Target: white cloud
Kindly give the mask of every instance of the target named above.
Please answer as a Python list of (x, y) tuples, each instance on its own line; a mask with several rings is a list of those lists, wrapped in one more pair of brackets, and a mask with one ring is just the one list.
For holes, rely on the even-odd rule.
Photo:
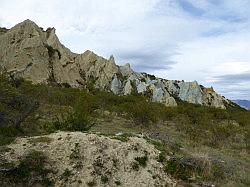
[(0, 0), (0, 26), (5, 26), (10, 27), (28, 18), (34, 21), (39, 25), (45, 28), (53, 26), (57, 29), (57, 33), (61, 41), (72, 50), (76, 52), (82, 52), (88, 49), (92, 50), (101, 55), (107, 57), (112, 54), (116, 57), (119, 64), (123, 63), (130, 62), (137, 70), (155, 74), (162, 77), (170, 79), (198, 80), (202, 84), (209, 86), (213, 84), (217, 89), (228, 97), (235, 97), (250, 94), (250, 87), (246, 84), (234, 84), (234, 90), (237, 86), (241, 87), (237, 91), (232, 91), (232, 87), (220, 83), (216, 83), (216, 77), (226, 75), (242, 73), (249, 71), (250, 57), (250, 36), (249, 32), (250, 26), (250, 13), (248, 9), (250, 2), (243, 0), (209, 0), (205, 1), (189, 0), (89, 0), (45, 0), (41, 1), (37, 0)]

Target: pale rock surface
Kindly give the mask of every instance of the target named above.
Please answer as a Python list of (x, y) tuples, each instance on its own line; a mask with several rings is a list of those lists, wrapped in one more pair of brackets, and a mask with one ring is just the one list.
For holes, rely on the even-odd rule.
[(211, 106), (217, 108), (226, 109), (225, 103), (226, 104), (230, 105), (228, 104), (230, 104), (228, 100), (227, 100), (223, 97), (214, 92), (215, 93), (204, 94), (203, 97), (203, 104), (206, 106)]
[(189, 102), (189, 103), (202, 104), (202, 91), (200, 87), (196, 81), (194, 82), (180, 82), (178, 85), (180, 89), (179, 92), (179, 97), (181, 100)]
[(192, 103), (219, 108), (226, 108), (225, 104), (229, 104), (228, 100), (216, 93), (208, 93), (196, 82), (188, 82), (173, 80), (168, 80), (157, 78), (155, 76), (144, 73), (138, 73), (133, 71), (129, 64), (122, 66), (116, 65), (113, 55), (108, 60), (95, 54), (91, 51), (87, 51), (82, 54), (77, 54), (73, 53), (61, 43), (55, 33), (55, 28), (49, 28), (45, 31), (43, 30), (30, 20), (26, 20), (10, 29), (11, 30), (0, 28), (0, 67), (15, 76), (29, 80), (36, 84), (41, 83), (48, 83), (52, 82), (61, 85), (68, 85), (77, 88), (85, 88), (89, 85), (92, 85), (96, 88), (103, 90), (110, 91), (116, 94), (123, 95), (127, 95), (136, 92), (151, 96), (151, 101), (163, 103), (167, 106), (177, 106), (175, 98)]
[(133, 89), (133, 88), (131, 80), (127, 80), (127, 81), (124, 87), (123, 91), (124, 95), (128, 95), (132, 93)]
[(79, 67), (81, 72), (82, 77), (87, 81), (92, 81), (94, 82), (96, 87), (102, 89), (110, 89), (110, 84), (115, 74), (119, 74), (118, 67), (115, 63), (113, 59), (107, 60), (97, 55), (90, 51), (87, 51), (82, 54), (77, 56), (75, 60), (78, 65), (79, 63)]
[(0, 36), (0, 58), (1, 66), (9, 72), (18, 76), (20, 76), (35, 83), (45, 83), (49, 77), (49, 70), (48, 65), (49, 67), (48, 50), (44, 46), (45, 38), (42, 32), (39, 27), (32, 22), (28, 20), (17, 25), (11, 29), (6, 33)]
[[(163, 164), (157, 161), (160, 153), (155, 147), (144, 139), (139, 137), (130, 137), (128, 141), (124, 142), (111, 138), (94, 134), (89, 134), (78, 132), (59, 132), (45, 136), (43, 136), (52, 141), (48, 143), (42, 142), (34, 144), (30, 140), (39, 138), (40, 137), (24, 138), (18, 138), (15, 143), (8, 146), (12, 151), (5, 153), (4, 157), (6, 160), (18, 163), (23, 156), (32, 150), (41, 151), (48, 157), (48, 165), (51, 165), (55, 172), (50, 176), (55, 182), (55, 186), (88, 186), (88, 183), (92, 182), (97, 186), (116, 186), (116, 182), (120, 182), (121, 186), (141, 187), (156, 186), (176, 186), (176, 181), (170, 178), (168, 174), (164, 170)], [(148, 159), (145, 167), (139, 165), (138, 171), (131, 166), (136, 162), (135, 157), (144, 157), (145, 155)], [(63, 173), (67, 170), (69, 170), (71, 174), (68, 178), (68, 180), (64, 180)], [(101, 179), (102, 176), (106, 176), (108, 180), (105, 185)], [(73, 157), (70, 155), (77, 153), (77, 155)], [(82, 183), (78, 183), (80, 179)]]
[(138, 93), (142, 93), (147, 91), (147, 84), (144, 82), (140, 82), (137, 86), (137, 91)]
[(171, 107), (176, 106), (177, 106), (177, 104), (174, 98), (172, 97), (168, 97), (167, 99), (166, 97), (165, 105), (168, 106), (173, 106)]
[(113, 79), (111, 83), (111, 91), (115, 94), (120, 94), (120, 93), (122, 89), (122, 83), (118, 78), (116, 74), (115, 74)]
[(120, 72), (121, 72), (123, 76), (130, 76), (133, 72), (133, 70), (131, 68), (129, 63), (128, 63), (123, 66), (119, 66)]

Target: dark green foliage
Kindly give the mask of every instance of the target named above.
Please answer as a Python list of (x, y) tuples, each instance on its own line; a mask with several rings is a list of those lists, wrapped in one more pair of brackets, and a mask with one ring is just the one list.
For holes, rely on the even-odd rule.
[(169, 160), (165, 162), (165, 172), (169, 173), (170, 174), (174, 177), (185, 181), (197, 181), (195, 182), (202, 181), (202, 182), (209, 181), (213, 181), (217, 183), (224, 182), (228, 180), (232, 180), (239, 181), (241, 180), (238, 178), (234, 178), (234, 169), (237, 169), (232, 167), (233, 164), (228, 167), (224, 160), (223, 162), (218, 158), (214, 157), (213, 156), (211, 160), (205, 160), (201, 158), (199, 158), (191, 157), (186, 155), (181, 157), (179, 156), (172, 156)]
[(203, 170), (202, 169), (204, 168), (200, 168), (200, 165), (196, 163), (196, 160), (184, 158), (172, 157), (171, 159), (167, 161), (165, 168), (165, 171), (170, 174), (176, 178), (184, 180), (188, 180), (194, 176), (195, 174), (197, 178), (198, 177), (202, 174)]
[(42, 152), (34, 151), (33, 151), (29, 153), (20, 163), (17, 170), (17, 174), (21, 179), (22, 177), (23, 182), (28, 182), (28, 180), (30, 180), (31, 175), (43, 176), (42, 177), (43, 180), (47, 180), (46, 178), (48, 173), (51, 171), (47, 169), (45, 169), (46, 158), (47, 160), (46, 156), (44, 156)]
[[(125, 96), (118, 96), (110, 93), (94, 90), (89, 91), (76, 89), (72, 88), (54, 87), (43, 85), (33, 85), (26, 81), (20, 79), (10, 78), (4, 75), (0, 75), (0, 138), (8, 139), (32, 128), (24, 128), (23, 125), (27, 118), (33, 115), (41, 103), (44, 104), (73, 107), (73, 111), (68, 114), (62, 113), (54, 123), (47, 124), (43, 130), (50, 132), (57, 130), (76, 131), (85, 131), (89, 129), (93, 123), (92, 119), (96, 117), (95, 111), (98, 109), (111, 111), (124, 116), (124, 114), (135, 122), (136, 125), (141, 125), (145, 126), (163, 121), (172, 121), (176, 123), (175, 127), (179, 132), (184, 132), (189, 139), (194, 142), (215, 147), (222, 147), (227, 141), (228, 145), (235, 143), (235, 137), (242, 137), (249, 147), (248, 141), (249, 137), (250, 112), (237, 108), (231, 108), (227, 110), (218, 109), (191, 104), (184, 102), (179, 102), (178, 107), (170, 108), (158, 103), (152, 103), (148, 101), (146, 97), (136, 94)], [(233, 121), (238, 122), (239, 126), (233, 125)], [(17, 127), (21, 128), (18, 131)], [(4, 142), (10, 142), (7, 140)]]
[(101, 180), (105, 185), (109, 180), (109, 178), (105, 175), (103, 176), (101, 176)]
[(12, 169), (9, 169), (7, 173), (1, 174), (0, 172), (0, 179), (2, 179), (2, 185), (8, 185), (13, 186), (11, 185), (23, 186), (21, 185), (30, 186), (34, 186), (40, 184), (44, 186), (50, 186), (54, 183), (48, 177), (49, 173), (53, 172), (52, 171), (52, 170), (46, 168), (47, 157), (41, 152), (37, 151), (32, 151), (29, 153), (22, 159), (17, 167), (12, 166)]
[(133, 162), (132, 165), (132, 169), (136, 171), (139, 171), (139, 163), (137, 162)]
[(72, 113), (74, 114), (69, 114), (65, 119), (61, 120), (59, 120), (59, 119), (48, 126), (47, 126), (46, 130), (52, 132), (57, 130), (66, 131), (79, 131), (83, 132), (88, 130), (91, 128), (92, 124), (88, 118), (89, 117), (85, 114), (84, 113), (80, 114)]
[(122, 185), (121, 184), (121, 182), (119, 181), (115, 181), (115, 184), (118, 186)]
[(165, 152), (161, 152), (159, 155), (159, 156), (157, 160), (157, 161), (162, 163), (165, 162), (166, 158), (166, 153)]
[(53, 139), (48, 137), (39, 137), (37, 138), (33, 138), (28, 141), (29, 143), (33, 144), (40, 143), (44, 143), (48, 144), (52, 142)]
[(115, 139), (122, 141), (123, 142), (127, 142), (129, 139), (129, 137), (125, 135), (120, 135), (122, 136), (115, 136), (110, 138)]
[(15, 127), (11, 127), (7, 126), (7, 127), (2, 126), (1, 128), (0, 126), (0, 146), (8, 144), (12, 142), (19, 133), (17, 129)]
[[(33, 115), (41, 103), (44, 104), (73, 107), (73, 111), (69, 114), (62, 114), (63, 119), (60, 118), (51, 125), (46, 125), (48, 133), (56, 130), (77, 131), (84, 131), (89, 129), (93, 123), (91, 119), (96, 115), (95, 111), (98, 109), (111, 111), (121, 115), (126, 115), (133, 120), (136, 124), (140, 124), (145, 126), (163, 121), (174, 121), (176, 125), (175, 128), (179, 131), (184, 132), (191, 141), (215, 147), (220, 147), (227, 142), (235, 143), (234, 137), (243, 136), (243, 141), (247, 141), (249, 136), (250, 112), (236, 108), (231, 108), (227, 110), (218, 109), (191, 104), (184, 102), (179, 102), (178, 107), (170, 108), (158, 103), (150, 103), (145, 96), (137, 94), (125, 96), (118, 96), (110, 93), (94, 90), (90, 91), (76, 89), (72, 88), (54, 87), (43, 85), (33, 85), (26, 81), (13, 78), (11, 79), (4, 75), (0, 75), (0, 126), (5, 128), (0, 128), (0, 139), (5, 132), (7, 137), (15, 136), (25, 129), (22, 126), (28, 117)], [(232, 121), (238, 122), (239, 126), (233, 125)], [(16, 129), (17, 126), (21, 128), (17, 134)]]
[(4, 75), (0, 75), (0, 141), (0, 145), (8, 144), (9, 143), (13, 140), (15, 136), (22, 134), (22, 131), (21, 124), (38, 108), (39, 104), (36, 100), (34, 97), (34, 99), (21, 94), (18, 89), (19, 89), (19, 87), (23, 82), (24, 81), (20, 79), (8, 78), (8, 77)]
[(166, 149), (166, 145), (164, 145), (161, 141), (151, 140), (153, 139), (148, 139), (147, 141), (152, 144), (153, 144), (156, 149), (160, 151), (160, 153), (158, 157), (157, 161), (163, 163), (166, 161), (166, 157), (167, 153)]
[(87, 185), (90, 187), (96, 186), (96, 182), (93, 180), (94, 181), (87, 182)]
[(145, 151), (145, 155), (141, 157), (137, 157), (135, 158), (135, 162), (132, 163), (132, 169), (136, 171), (139, 171), (139, 168), (140, 166), (145, 168), (147, 165), (148, 157), (146, 152)]
[[(35, 85), (21, 79), (11, 78), (1, 74), (0, 79), (0, 145), (9, 144), (16, 136), (30, 135), (53, 132), (57, 130), (74, 131), (84, 131), (89, 130), (93, 124), (95, 118), (101, 118), (99, 111), (109, 111), (113, 114), (129, 119), (135, 123), (127, 128), (151, 129), (156, 125), (167, 126), (180, 135), (180, 141), (184, 140), (193, 146), (205, 146), (222, 151), (229, 151), (229, 153), (241, 157), (241, 153), (246, 158), (250, 147), (250, 112), (237, 107), (230, 107), (226, 110), (211, 108), (179, 101), (178, 107), (170, 108), (158, 103), (153, 103), (148, 100), (147, 96), (140, 95), (135, 93), (127, 96), (118, 96), (111, 93), (101, 91), (96, 89), (92, 83), (92, 88), (85, 90), (75, 89), (65, 85), (61, 86)], [(217, 178), (223, 179), (231, 175), (231, 171), (227, 169), (215, 162), (207, 169), (212, 172), (207, 175), (204, 169), (207, 165), (192, 157), (184, 159), (186, 155), (181, 154), (172, 159), (166, 164), (166, 156), (169, 148), (176, 155), (180, 150), (181, 146), (176, 142), (161, 142), (149, 140), (161, 152), (157, 160), (166, 165), (166, 170), (172, 173), (177, 178), (187, 180), (194, 175), (198, 178), (215, 180)], [(53, 111), (58, 118), (52, 121), (39, 121), (35, 117), (44, 106), (54, 107), (55, 105), (59, 110)], [(132, 169), (137, 170), (146, 163), (146, 157), (140, 157), (132, 163)], [(127, 141), (129, 136), (125, 135), (116, 137), (123, 141)], [(96, 165), (97, 171), (103, 164), (97, 162)], [(69, 108), (69, 111), (59, 111), (64, 107)], [(78, 157), (75, 153), (71, 158)], [(189, 164), (194, 162), (197, 167), (191, 164)]]
[(67, 115), (65, 118), (63, 115), (61, 120), (59, 119), (53, 123), (48, 127), (53, 131), (54, 128), (54, 130), (71, 131), (81, 131), (81, 132), (89, 130), (93, 124), (93, 119), (92, 121), (90, 117), (91, 109), (89, 106), (89, 104), (86, 100), (82, 99), (79, 99), (77, 103), (74, 107), (74, 109), (72, 113)]
[(4, 35), (9, 29), (4, 28), (0, 27), (0, 37), (3, 33)]
[(147, 74), (150, 79), (151, 80), (155, 80), (157, 78), (153, 75), (149, 74)]
[(72, 173), (68, 168), (66, 169), (65, 170), (61, 176), (61, 179), (65, 180), (63, 181), (68, 181), (70, 176), (72, 175)]
[(146, 155), (142, 157), (136, 157), (135, 159), (139, 164), (140, 166), (145, 167), (146, 167), (148, 159), (147, 155)]
[(110, 138), (119, 140), (123, 142), (127, 142), (129, 139), (129, 137), (134, 137), (135, 135), (131, 133), (123, 133), (120, 135), (118, 135), (110, 137)]
[(80, 157), (79, 143), (75, 143), (75, 145), (74, 149), (71, 150), (72, 152), (70, 156), (70, 159), (79, 159)]
[(65, 88), (71, 88), (70, 84), (66, 83), (62, 83), (61, 86)]
[(0, 75), (0, 125), (7, 127), (6, 126), (10, 125), (16, 128), (20, 128), (21, 123), (25, 121), (25, 119), (39, 107), (39, 102), (34, 99), (21, 94), (18, 90), (18, 87), (22, 84), (23, 80), (11, 78), (12, 79), (8, 79), (6, 76)]

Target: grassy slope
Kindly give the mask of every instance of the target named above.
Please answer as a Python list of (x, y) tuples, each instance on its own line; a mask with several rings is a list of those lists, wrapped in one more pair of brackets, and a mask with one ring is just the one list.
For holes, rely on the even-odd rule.
[[(1, 75), (0, 80), (0, 145), (8, 144), (18, 136), (29, 136), (53, 132), (57, 130), (78, 131), (82, 131), (86, 130), (97, 131), (106, 134), (114, 134), (119, 132), (136, 133), (142, 133), (155, 140), (160, 140), (161, 143), (153, 142), (163, 152), (160, 156), (160, 161), (165, 163), (166, 171), (176, 178), (185, 183), (207, 184), (211, 183), (239, 185), (250, 185), (249, 175), (250, 171), (249, 149), (250, 113), (239, 108), (231, 108), (227, 110), (223, 110), (211, 108), (180, 102), (178, 107), (174, 108), (168, 108), (160, 104), (147, 102), (147, 97), (139, 95), (123, 96), (117, 96), (110, 93), (101, 92), (96, 90), (87, 91), (57, 86), (33, 85), (28, 82), (21, 80), (11, 80)], [(165, 160), (166, 156), (170, 157), (169, 161)]]

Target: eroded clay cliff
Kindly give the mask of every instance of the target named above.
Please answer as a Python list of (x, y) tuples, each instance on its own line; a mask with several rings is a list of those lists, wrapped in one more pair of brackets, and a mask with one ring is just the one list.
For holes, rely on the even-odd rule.
[(113, 55), (108, 59), (101, 57), (90, 51), (87, 51), (82, 54), (76, 54), (72, 52), (61, 43), (55, 33), (55, 28), (49, 28), (45, 31), (30, 20), (26, 20), (10, 29), (0, 29), (0, 66), (2, 71), (6, 71), (14, 76), (21, 77), (36, 84), (43, 83), (53, 83), (63, 85), (67, 85), (72, 87), (83, 88), (90, 84), (96, 88), (112, 92), (116, 94), (123, 95), (131, 94), (133, 92), (147, 94), (153, 102), (158, 102), (163, 103), (167, 106), (177, 106), (176, 98), (191, 103), (220, 108), (225, 108), (229, 101), (215, 92), (207, 91), (207, 89), (201, 86), (196, 82), (188, 82), (173, 80), (166, 80), (144, 73), (133, 72), (129, 64), (122, 66), (116, 65)]

